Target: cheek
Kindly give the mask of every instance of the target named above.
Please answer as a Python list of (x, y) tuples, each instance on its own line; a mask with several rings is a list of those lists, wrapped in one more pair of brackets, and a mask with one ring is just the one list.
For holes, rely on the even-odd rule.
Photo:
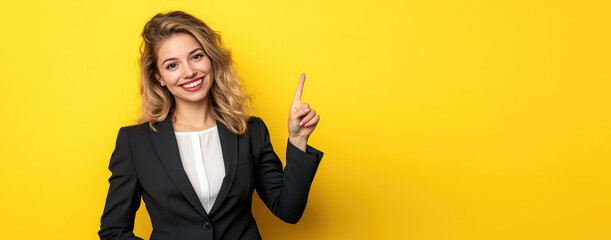
[(176, 71), (172, 71), (174, 72), (166, 72), (162, 74), (161, 73), (162, 78), (166, 81), (167, 84), (173, 84), (177, 83), (180, 78), (180, 74)]
[(199, 68), (206, 72), (210, 73), (212, 71), (211, 60), (210, 62), (209, 58), (207, 58), (199, 62), (198, 63), (198, 68)]

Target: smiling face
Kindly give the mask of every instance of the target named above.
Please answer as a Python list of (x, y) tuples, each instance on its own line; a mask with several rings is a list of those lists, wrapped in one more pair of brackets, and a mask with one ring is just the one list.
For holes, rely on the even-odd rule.
[(188, 103), (205, 103), (208, 98), (208, 94), (213, 80), (212, 75), (213, 75), (211, 62), (200, 44), (192, 35), (185, 33), (177, 33), (162, 42), (159, 47), (157, 53), (157, 66), (158, 72), (155, 76), (161, 85), (165, 85), (175, 98), (177, 105)]

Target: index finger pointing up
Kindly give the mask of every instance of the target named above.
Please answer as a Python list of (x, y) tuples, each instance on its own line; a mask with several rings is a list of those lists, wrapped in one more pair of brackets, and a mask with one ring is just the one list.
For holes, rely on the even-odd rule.
[(305, 73), (302, 73), (300, 78), (299, 82), (294, 98), (294, 102), (300, 103), (301, 101), (301, 96), (303, 91), (303, 87), (305, 80)]

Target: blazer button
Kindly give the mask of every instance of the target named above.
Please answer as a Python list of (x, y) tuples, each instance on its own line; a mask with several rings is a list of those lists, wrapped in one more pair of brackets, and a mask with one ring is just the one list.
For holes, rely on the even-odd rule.
[(211, 228), (211, 224), (208, 222), (204, 222), (203, 227), (203, 228), (207, 230)]

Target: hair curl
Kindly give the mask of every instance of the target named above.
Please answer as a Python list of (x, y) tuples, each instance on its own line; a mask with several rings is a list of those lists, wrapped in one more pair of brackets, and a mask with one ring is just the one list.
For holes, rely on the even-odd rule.
[(141, 114), (138, 120), (138, 124), (148, 122), (150, 127), (156, 132), (155, 123), (162, 121), (176, 110), (174, 97), (167, 88), (161, 86), (155, 78), (155, 73), (159, 73), (157, 66), (157, 52), (162, 42), (177, 33), (187, 33), (191, 35), (199, 42), (210, 59), (213, 72), (213, 79), (209, 94), (211, 98), (208, 102), (214, 118), (224, 124), (233, 132), (237, 134), (245, 133), (252, 109), (251, 102), (253, 98), (242, 91), (242, 85), (238, 79), (234, 68), (230, 50), (223, 45), (220, 33), (214, 31), (209, 26), (199, 19), (182, 11), (173, 11), (165, 14), (159, 13), (149, 20), (144, 27), (142, 34), (143, 41), (140, 48), (140, 57), (139, 61), (141, 72), (141, 79), (140, 92), (142, 96)]

